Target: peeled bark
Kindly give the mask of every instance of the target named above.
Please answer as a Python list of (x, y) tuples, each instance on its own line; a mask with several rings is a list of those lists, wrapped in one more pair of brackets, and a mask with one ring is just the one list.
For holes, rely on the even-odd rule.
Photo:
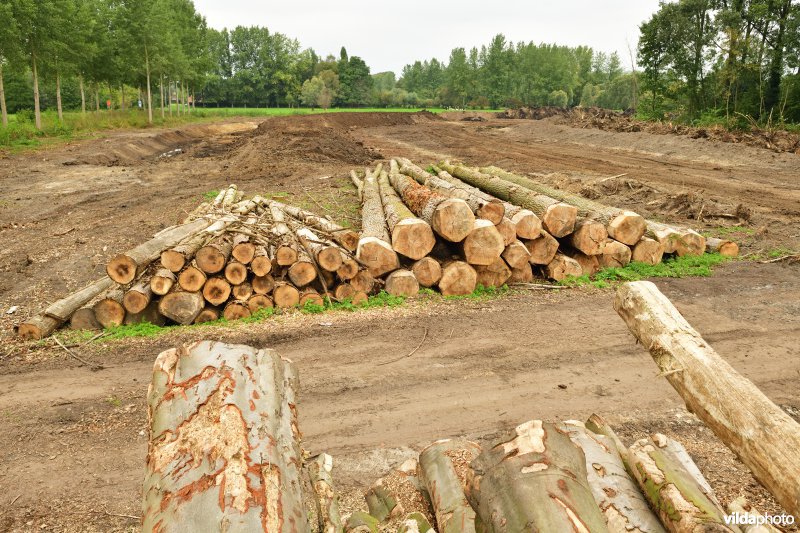
[(565, 531), (598, 532), (608, 531), (603, 517), (588, 486), (586, 467), (583, 452), (571, 442), (568, 436), (552, 424), (534, 420), (522, 424), (484, 450), (472, 463), (467, 486), (467, 497), (486, 530), (515, 532), (530, 531), (555, 532)]
[(443, 440), (431, 444), (420, 453), (418, 470), (428, 492), (434, 510), (439, 533), (475, 533), (475, 512), (470, 506), (463, 489), (470, 463), (480, 454), (481, 450), (477, 444), (469, 441)]
[(160, 299), (159, 304), (159, 311), (168, 318), (179, 324), (186, 325), (191, 324), (204, 308), (206, 304), (205, 300), (200, 292), (191, 292), (172, 289), (174, 290)]
[(224, 277), (216, 276), (208, 279), (203, 287), (202, 294), (206, 301), (213, 305), (217, 306), (226, 302), (230, 296), (231, 292), (231, 285)]
[(122, 325), (125, 317), (126, 311), (122, 303), (124, 294), (121, 289), (112, 289), (105, 294), (93, 307), (97, 321), (105, 328), (113, 327)]
[(494, 224), (487, 220), (481, 219), (477, 219), (474, 223), (473, 229), (463, 241), (463, 252), (466, 262), (473, 265), (490, 265), (494, 263), (498, 260), (505, 249), (505, 243), (503, 238)]
[(609, 236), (628, 245), (635, 245), (646, 231), (646, 220), (636, 213), (604, 205), (566, 191), (548, 186), (518, 175), (508, 172), (496, 167), (485, 167), (480, 170), (485, 172), (553, 198), (575, 206), (578, 210), (578, 215), (583, 217), (592, 218), (606, 225)]
[(452, 165), (448, 162), (439, 163), (443, 169), (472, 185), (497, 197), (535, 213), (542, 222), (544, 228), (555, 237), (564, 237), (572, 232), (577, 218), (577, 208), (559, 201), (508, 181), (461, 166)]
[(167, 294), (171, 289), (177, 280), (175, 275), (169, 268), (162, 268), (155, 271), (155, 272), (150, 279), (150, 287), (153, 293), (160, 296)]
[(614, 443), (607, 437), (593, 433), (578, 421), (567, 421), (559, 426), (584, 453), (588, 483), (596, 502), (605, 518), (609, 531), (613, 533), (665, 533), (666, 531), (655, 514), (651, 511), (645, 498), (639, 490), (637, 483), (629, 476)]
[(412, 178), (403, 174), (396, 173), (389, 176), (391, 184), (410, 210), (420, 218), (429, 224), (436, 233), (446, 240), (453, 242), (461, 242), (472, 230), (475, 218), (473, 212), (464, 200), (449, 197), (435, 192), (429, 188), (419, 184)]
[(132, 313), (134, 314), (142, 312), (151, 301), (153, 293), (150, 287), (150, 278), (144, 278), (132, 286), (129, 290), (125, 292), (123, 299), (123, 305), (128, 313)]
[(385, 282), (385, 288), (386, 292), (394, 296), (401, 296), (412, 297), (417, 295), (419, 291), (419, 284), (415, 276), (411, 271), (403, 269), (398, 269), (389, 274)]
[(577, 261), (563, 254), (557, 253), (554, 258), (549, 264), (545, 266), (545, 272), (548, 277), (556, 281), (561, 281), (571, 276), (576, 277), (581, 276), (583, 273), (581, 266)]
[(587, 255), (593, 256), (602, 254), (603, 247), (608, 236), (605, 226), (601, 223), (589, 220), (581, 220), (576, 223), (574, 232), (568, 238), (569, 243), (577, 250)]
[(612, 239), (608, 239), (603, 246), (602, 253), (597, 256), (599, 263), (602, 268), (620, 268), (629, 264), (631, 260), (632, 254), (631, 249), (626, 245)]
[(362, 200), (362, 233), (357, 247), (356, 258), (369, 269), (374, 276), (380, 276), (399, 268), (399, 259), (392, 246), (379, 193), (378, 183), (374, 176), (368, 173), (364, 180)]
[(716, 238), (706, 238), (706, 252), (711, 253), (718, 253), (727, 257), (737, 257), (739, 254), (739, 247), (735, 242)]
[(750, 469), (754, 476), (788, 512), (800, 519), (800, 453), (800, 425), (770, 400), (751, 382), (739, 374), (707, 344), (680, 314), (666, 297), (651, 282), (641, 281), (623, 284), (618, 288), (614, 306), (633, 334), (650, 352), (663, 374), (685, 401), (688, 409), (699, 417), (739, 458)]
[(330, 455), (323, 453), (307, 461), (307, 469), (315, 495), (316, 512), (318, 521), (318, 532), (323, 533), (339, 533), (343, 531), (343, 526), (338, 506), (338, 498), (334, 489), (332, 475), (333, 459)]
[(412, 265), (411, 270), (421, 287), (433, 287), (438, 283), (442, 275), (442, 269), (440, 263), (431, 257), (426, 257), (417, 261)]
[(299, 298), (300, 300), (299, 292), (295, 287), (287, 283), (282, 282), (277, 283), (273, 291), (273, 299), (274, 305), (280, 308), (286, 308), (293, 307), (299, 304)]
[(99, 330), (103, 328), (96, 319), (93, 309), (90, 306), (76, 310), (70, 318), (70, 329), (77, 330)]
[(282, 209), (291, 216), (299, 220), (305, 225), (311, 228), (319, 230), (328, 234), (332, 240), (336, 242), (350, 252), (354, 252), (357, 248), (359, 238), (358, 233), (354, 231), (313, 213), (299, 208), (271, 200), (271, 203), (276, 203)]
[(178, 284), (182, 290), (190, 292), (196, 292), (201, 290), (207, 279), (207, 277), (205, 273), (193, 263), (182, 270), (178, 276)]
[[(391, 238), (392, 248), (398, 253), (413, 260), (418, 260), (427, 255), (432, 250), (435, 243), (435, 237), (429, 224), (415, 216), (405, 205), (390, 184), (387, 173), (382, 171), (378, 180), (379, 192)], [(392, 160), (393, 168), (397, 165)]]
[(559, 248), (559, 242), (547, 232), (543, 230), (537, 239), (526, 241), (524, 243), (531, 255), (529, 261), (532, 265), (547, 265), (553, 260)]
[(474, 266), (477, 275), (476, 284), (485, 287), (500, 287), (504, 285), (511, 276), (511, 270), (504, 260), (499, 257), (491, 264), (483, 266), (483, 265)]
[(143, 530), (169, 532), (218, 530), (232, 531), (311, 532), (303, 505), (301, 478), (302, 459), (296, 407), (297, 371), (290, 361), (279, 357), (273, 350), (203, 341), (163, 352), (157, 357), (148, 394), (149, 440), (146, 475), (143, 488)]
[(441, 294), (445, 296), (462, 295), (466, 295), (471, 294), (475, 290), (477, 283), (477, 274), (474, 268), (467, 263), (462, 261), (452, 261), (443, 265), (442, 276), (438, 284)]
[(632, 247), (631, 261), (640, 262), (650, 265), (655, 265), (661, 263), (664, 251), (664, 244), (649, 238), (644, 237)]

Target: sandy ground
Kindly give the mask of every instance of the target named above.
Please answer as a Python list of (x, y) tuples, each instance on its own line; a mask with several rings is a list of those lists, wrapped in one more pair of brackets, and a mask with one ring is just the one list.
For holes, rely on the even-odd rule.
[[(202, 194), (232, 181), (249, 193), (281, 193), (288, 200), (357, 224), (356, 199), (347, 176), (348, 169), (398, 154), (426, 163), (446, 156), (540, 174), (542, 179), (652, 216), (715, 232), (734, 233), (746, 254), (800, 248), (800, 157), (736, 145), (641, 133), (624, 134), (571, 128), (548, 121), (461, 122), (459, 115), (338, 115), (229, 121), (174, 130), (114, 133), (104, 138), (0, 160), (0, 306), (3, 330), (0, 351), (0, 531), (123, 531), (136, 529), (146, 440), (145, 392), (156, 353), (200, 336), (273, 347), (298, 362), (301, 377), (300, 414), (305, 447), (311, 452), (326, 451), (337, 458), (336, 477), (346, 495), (352, 495), (433, 439), (460, 436), (482, 441), (527, 419), (585, 418), (594, 411), (608, 417), (627, 442), (657, 430), (682, 440), (725, 502), (742, 493), (768, 512), (779, 508), (726, 448), (689, 413), (611, 308), (613, 292), (595, 290), (519, 293), (488, 301), (422, 300), (400, 308), (364, 312), (284, 316), (258, 325), (175, 333), (153, 338), (94, 343), (78, 348), (82, 356), (103, 362), (105, 370), (92, 372), (51, 342), (17, 344), (10, 335), (14, 321), (103, 273), (105, 260), (178, 220), (201, 200)], [(727, 360), (793, 416), (800, 414), (800, 285), (797, 265), (736, 262), (721, 267), (712, 278), (656, 281), (686, 317)], [(383, 365), (410, 352), (424, 339), (414, 355)], [(4, 314), (13, 304), (20, 307), (15, 315)], [(744, 213), (742, 220), (721, 215)]]

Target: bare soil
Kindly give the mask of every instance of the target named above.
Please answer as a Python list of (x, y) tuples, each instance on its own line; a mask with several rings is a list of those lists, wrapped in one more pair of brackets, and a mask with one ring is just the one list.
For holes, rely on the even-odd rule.
[[(594, 411), (607, 416), (628, 442), (657, 430), (683, 441), (724, 502), (744, 493), (764, 512), (780, 510), (737, 459), (687, 410), (610, 307), (614, 292), (595, 290), (514, 293), (499, 299), (447, 301), (426, 297), (401, 308), (317, 315), (288, 314), (260, 324), (194, 329), (151, 338), (96, 342), (73, 349), (106, 368), (92, 372), (51, 341), (19, 344), (11, 335), (12, 324), (54, 299), (102, 275), (106, 259), (184, 217), (207, 193), (232, 181), (249, 193), (275, 194), (357, 226), (357, 203), (348, 170), (399, 154), (424, 163), (451, 156), (473, 164), (503, 166), (660, 219), (738, 237), (746, 255), (800, 247), (800, 156), (704, 139), (571, 128), (554, 120), (463, 122), (463, 113), (444, 116), (375, 113), (232, 120), (178, 129), (112, 133), (108, 137), (0, 160), (0, 304), (2, 332), (0, 351), (0, 531), (136, 531), (146, 443), (146, 390), (156, 353), (178, 343), (204, 337), (271, 347), (297, 361), (301, 374), (300, 413), (305, 448), (333, 454), (346, 510), (360, 505), (360, 490), (434, 439), (459, 436), (482, 441), (527, 419), (585, 418)], [(712, 277), (655, 281), (722, 356), (793, 416), (800, 414), (800, 288), (798, 264), (743, 262), (722, 265)]]

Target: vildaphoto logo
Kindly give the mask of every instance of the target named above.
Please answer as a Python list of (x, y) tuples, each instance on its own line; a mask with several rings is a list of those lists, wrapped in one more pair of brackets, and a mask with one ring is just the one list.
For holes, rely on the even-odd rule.
[(795, 525), (795, 516), (786, 514), (774, 515), (767, 514), (763, 515), (759, 515), (747, 513), (741, 513), (737, 512), (724, 517), (726, 525), (764, 525), (768, 524), (774, 526), (783, 527)]

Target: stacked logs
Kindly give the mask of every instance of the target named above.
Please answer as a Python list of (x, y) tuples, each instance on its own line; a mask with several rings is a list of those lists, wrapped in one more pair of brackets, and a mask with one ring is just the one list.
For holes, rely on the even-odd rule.
[(386, 290), (392, 294), (414, 295), (419, 287), (437, 287), (444, 296), (470, 294), (478, 285), (498, 287), (506, 283), (531, 282), (536, 277), (560, 281), (570, 276), (593, 275), (603, 268), (622, 267), (633, 261), (656, 265), (669, 255), (698, 255), (707, 251), (738, 255), (738, 246), (732, 242), (704, 238), (695, 231), (648, 220), (634, 212), (607, 206), (494, 167), (472, 168), (444, 161), (426, 170), (403, 158), (391, 159), (387, 168), (382, 164), (359, 175), (354, 170), (351, 175), (362, 203), (362, 233), (356, 257), (376, 276), (386, 276)]
[(354, 259), (354, 253), (358, 244), (358, 234), (314, 213), (258, 196), (243, 201), (240, 191), (233, 185), (221, 192), (213, 202), (201, 204), (182, 224), (161, 231), (150, 240), (111, 259), (107, 264), (107, 275), (83, 289), (57, 302), (17, 327), (18, 336), (31, 339), (44, 338), (64, 323), (75, 329), (98, 329), (145, 322), (160, 326), (170, 323), (185, 325), (222, 319), (233, 320), (244, 318), (264, 308), (287, 308), (311, 302), (322, 305), (326, 296), (336, 300), (350, 299), (355, 305), (363, 301), (378, 286), (368, 271)]
[[(733, 532), (742, 531), (725, 520), (732, 513), (759, 515), (739, 499), (724, 507), (682, 443), (657, 432), (628, 446), (600, 416), (592, 415), (586, 422), (529, 420), (482, 445), (462, 439), (437, 440), (364, 490), (364, 511), (342, 512), (333, 478), (334, 458), (324, 453), (312, 457), (301, 449), (296, 396), (299, 378), (294, 364), (271, 350), (204, 341), (165, 351), (157, 357), (148, 394), (149, 442), (143, 494), (143, 529), (165, 531), (224, 530), (228, 531), (411, 532), (539, 531), (626, 532), (704, 531)], [(766, 484), (791, 512), (796, 512), (797, 479), (786, 470), (777, 484)], [(759, 469), (778, 467), (785, 455), (760, 455)], [(800, 426), (785, 426), (781, 437), (798, 438)], [(776, 440), (758, 451), (792, 450)], [(716, 416), (729, 416), (727, 407), (736, 408), (726, 399)]]

